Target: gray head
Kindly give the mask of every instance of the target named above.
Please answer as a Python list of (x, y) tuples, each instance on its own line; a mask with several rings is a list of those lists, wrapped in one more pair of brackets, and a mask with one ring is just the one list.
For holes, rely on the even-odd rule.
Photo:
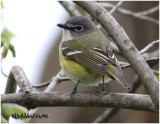
[[(88, 34), (97, 30), (99, 29), (96, 27), (96, 26), (90, 19), (83, 16), (73, 16), (75, 17), (71, 17), (65, 24), (59, 24), (56, 26), (60, 26), (58, 27), (65, 29), (69, 31), (72, 38), (78, 38)], [(67, 35), (69, 35), (68, 33)]]

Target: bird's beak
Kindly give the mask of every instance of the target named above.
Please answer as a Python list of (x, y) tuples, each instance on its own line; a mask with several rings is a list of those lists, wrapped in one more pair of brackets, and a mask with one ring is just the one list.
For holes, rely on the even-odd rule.
[(57, 24), (58, 27), (69, 30), (69, 27), (67, 25), (63, 24)]

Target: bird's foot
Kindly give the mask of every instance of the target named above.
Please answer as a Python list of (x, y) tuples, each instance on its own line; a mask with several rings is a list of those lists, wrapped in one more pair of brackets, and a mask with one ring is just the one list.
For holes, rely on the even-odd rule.
[(106, 89), (101, 89), (103, 90), (98, 90), (97, 89), (96, 94), (99, 93), (107, 93)]
[(73, 90), (70, 95), (74, 95), (77, 91), (75, 90)]

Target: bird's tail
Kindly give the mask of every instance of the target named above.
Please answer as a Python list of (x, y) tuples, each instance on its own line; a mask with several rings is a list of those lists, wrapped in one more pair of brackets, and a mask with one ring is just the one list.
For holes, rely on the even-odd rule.
[(113, 73), (112, 71), (108, 70), (108, 72), (113, 78), (114, 76), (114, 79), (120, 83), (123, 87), (131, 91), (132, 89), (131, 88), (125, 80), (120, 76), (118, 76), (118, 75)]

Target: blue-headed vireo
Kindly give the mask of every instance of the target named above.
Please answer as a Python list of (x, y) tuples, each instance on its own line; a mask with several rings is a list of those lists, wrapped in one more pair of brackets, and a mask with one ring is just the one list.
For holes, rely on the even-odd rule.
[(69, 19), (65, 24), (58, 24), (57, 26), (64, 29), (63, 32), (62, 42), (60, 43), (59, 52), (59, 56), (60, 64), (66, 75), (67, 76), (73, 81), (77, 83), (72, 92), (73, 93), (77, 92), (77, 87), (79, 83), (90, 86), (98, 85), (98, 84), (103, 82), (103, 86), (102, 91), (104, 92), (106, 91), (105, 87), (105, 83), (109, 81), (111, 80), (109, 79), (117, 80), (123, 87), (128, 89), (131, 90), (127, 83), (123, 78), (123, 74), (116, 58), (111, 49), (111, 47), (109, 41), (90, 19), (87, 18), (83, 16), (74, 16)]

